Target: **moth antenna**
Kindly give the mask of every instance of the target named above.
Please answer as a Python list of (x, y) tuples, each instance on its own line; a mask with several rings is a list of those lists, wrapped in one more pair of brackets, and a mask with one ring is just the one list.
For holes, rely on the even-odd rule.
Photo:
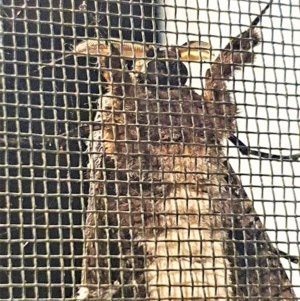
[(114, 41), (108, 44), (106, 41), (97, 39), (90, 39), (81, 42), (75, 46), (74, 51), (74, 55), (79, 56), (87, 56), (85, 55), (94, 56), (109, 56), (110, 54), (109, 49), (109, 45), (113, 45), (119, 52), (119, 54), (122, 58), (127, 59), (144, 58), (149, 47), (148, 45), (124, 42), (118, 41)]
[(198, 62), (206, 60), (212, 60), (213, 57), (211, 49), (212, 49), (210, 44), (206, 42), (198, 41), (191, 41), (193, 42), (188, 42), (179, 47), (178, 48), (180, 59), (182, 62), (189, 61)]

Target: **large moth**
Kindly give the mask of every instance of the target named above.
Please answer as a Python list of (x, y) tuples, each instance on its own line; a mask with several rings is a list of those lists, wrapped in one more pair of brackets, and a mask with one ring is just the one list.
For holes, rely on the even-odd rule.
[[(281, 266), (278, 255), (271, 247), (262, 225), (254, 212), (253, 206), (226, 159), (223, 143), (235, 130), (236, 107), (226, 89), (226, 82), (235, 71), (254, 61), (253, 48), (261, 41), (256, 27), (268, 5), (246, 31), (231, 39), (227, 45), (212, 62), (206, 73), (205, 87), (201, 96), (184, 84), (188, 75), (182, 61), (198, 61), (211, 59), (211, 51), (205, 43), (187, 44), (182, 46), (159, 49), (152, 45), (126, 43), (119, 41), (92, 40), (79, 44), (75, 50), (76, 55), (98, 56), (99, 69), (105, 80), (105, 93), (99, 98), (97, 111), (90, 135), (89, 148), (90, 189), (84, 234), (85, 242), (81, 285), (77, 299), (108, 300), (114, 299), (131, 300), (145, 299), (152, 300), (296, 300), (287, 277)], [(133, 61), (133, 68), (129, 69), (125, 63), (129, 60)]]

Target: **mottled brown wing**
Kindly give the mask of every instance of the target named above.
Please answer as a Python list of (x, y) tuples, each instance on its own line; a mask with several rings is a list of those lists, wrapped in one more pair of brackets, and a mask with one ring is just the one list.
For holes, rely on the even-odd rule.
[[(241, 300), (249, 300), (253, 301), (262, 300), (297, 300), (286, 274), (280, 262), (278, 255), (271, 245), (269, 239), (259, 218), (256, 214), (253, 206), (253, 202), (248, 198), (238, 178), (235, 174), (230, 165), (226, 163), (227, 176), (225, 178), (227, 185), (223, 191), (221, 197), (224, 201), (218, 209), (225, 217), (222, 219), (224, 228), (231, 228), (228, 234), (227, 249), (227, 254), (232, 266), (232, 281), (235, 285), (234, 292)], [(258, 44), (260, 40), (259, 34), (255, 28), (261, 17), (257, 17), (253, 22), (249, 29), (238, 36), (232, 39), (216, 59), (206, 74), (206, 88), (203, 94), (203, 98), (208, 102), (218, 103), (220, 102), (227, 103), (231, 103), (231, 98), (226, 88), (226, 82), (232, 74), (233, 70), (242, 68), (244, 62), (253, 62), (254, 58), (254, 53), (250, 51), (239, 53), (239, 49), (250, 49)], [(232, 125), (231, 115), (226, 115), (227, 123), (222, 119), (217, 119), (216, 123), (221, 122), (217, 127), (229, 129), (229, 131), (236, 129)], [(262, 15), (266, 10), (268, 6), (262, 11)]]
[[(262, 223), (260, 219), (257, 215), (253, 206), (253, 202), (248, 197), (238, 177), (227, 161), (228, 172), (228, 202), (232, 204), (229, 206), (224, 206), (224, 216), (232, 216), (232, 229), (229, 233), (227, 246), (227, 250), (233, 270), (233, 282), (236, 286), (235, 293), (242, 300), (249, 300), (253, 301), (262, 300), (297, 300), (285, 271), (282, 267), (278, 253), (272, 246)], [(227, 209), (231, 208), (232, 212)]]

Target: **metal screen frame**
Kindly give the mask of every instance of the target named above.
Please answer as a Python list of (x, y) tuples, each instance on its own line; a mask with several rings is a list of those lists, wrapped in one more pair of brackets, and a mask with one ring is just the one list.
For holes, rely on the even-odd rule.
[[(244, 32), (267, 3), (253, 0), (247, 12), (241, 10), (244, 0), (237, 1), (238, 9), (231, 4), (226, 7), (217, 1), (212, 9), (207, 2), (204, 9), (197, 0), (193, 5), (177, 1), (173, 6), (179, 10), (173, 17), (171, 1), (94, 1), (2, 0), (1, 5), (1, 42), (0, 165), (0, 300), (82, 300), (89, 295), (91, 300), (132, 299), (163, 300), (163, 296), (152, 295), (147, 273), (149, 256), (142, 245), (133, 247), (137, 236), (122, 238), (122, 226), (134, 229), (135, 225), (111, 224), (100, 219), (111, 214), (108, 210), (120, 210), (118, 220), (122, 213), (120, 208), (104, 208), (91, 201), (95, 196), (110, 198), (111, 165), (101, 158), (107, 155), (99, 143), (106, 144), (104, 114), (108, 109), (101, 106), (108, 93), (109, 72), (114, 71), (113, 56), (122, 57), (122, 46), (114, 53), (117, 44), (125, 45), (128, 41), (140, 46), (176, 46), (175, 56), (166, 60), (181, 60), (182, 33), (189, 30), (188, 22), (196, 24), (202, 34), (189, 32), (188, 39), (199, 43), (204, 39), (212, 45), (215, 34), (204, 30), (218, 24), (220, 31), (216, 34), (222, 43), (213, 49), (209, 62), (186, 63), (191, 86), (201, 94), (208, 74), (203, 72), (210, 67), (228, 40)], [(233, 270), (223, 286), (230, 288), (219, 300), (297, 300), (290, 281), (299, 293), (295, 278), (299, 270), (299, 260), (294, 252), (298, 241), (290, 241), (288, 231), (293, 232), (292, 236), (297, 237), (299, 229), (288, 229), (290, 220), (299, 221), (297, 201), (297, 173), (293, 171), (294, 184), (290, 187), (283, 184), (284, 189), (291, 189), (295, 195), (294, 199), (284, 198), (282, 207), (295, 206), (295, 216), (282, 215), (287, 226), (275, 225), (276, 229), (269, 229), (264, 217), (277, 215), (262, 212), (266, 203), (276, 208), (275, 197), (255, 198), (251, 191), (257, 186), (254, 182), (247, 184), (247, 177), (262, 176), (264, 170), (245, 172), (244, 160), (255, 160), (262, 165), (265, 160), (282, 162), (282, 169), (286, 169), (284, 162), (290, 162), (292, 170), (297, 170), (299, 146), (291, 143), (271, 149), (260, 149), (260, 140), (255, 145), (248, 139), (255, 131), (241, 131), (240, 118), (247, 121), (247, 116), (238, 117), (238, 131), (228, 135), (235, 144), (221, 147), (223, 152), (221, 172), (226, 172), (227, 196), (234, 222), (227, 226), (227, 237), (223, 243), (229, 251), (223, 255)], [(243, 93), (256, 96), (255, 81), (246, 77), (253, 68), (272, 69), (264, 59), (268, 56), (294, 58), (295, 68), (286, 67), (283, 72), (297, 75), (298, 45), (295, 41), (300, 29), (291, 26), (292, 43), (284, 47), (294, 50), (294, 54), (277, 53), (278, 43), (274, 42), (274, 53), (264, 53), (265, 40), (262, 34), (261, 48), (252, 48), (258, 59), (253, 62), (247, 57), (248, 66), (241, 65), (242, 72), (229, 78), (228, 90), (233, 101), (247, 108), (239, 97)], [(288, 11), (297, 8), (291, 1), (272, 3), (264, 20), (273, 24), (268, 27), (264, 21), (257, 26), (258, 30), (271, 27), (274, 34), (285, 31), (274, 12), (281, 11), (283, 20)], [(101, 65), (98, 53), (78, 53), (79, 45), (91, 39), (114, 45), (108, 52), (112, 62)], [(109, 259), (106, 267), (97, 261), (104, 256), (99, 233), (92, 237), (89, 229), (95, 232), (102, 226), (109, 232), (116, 229), (112, 237), (105, 238), (113, 244), (105, 242)], [(288, 103), (289, 97), (299, 98), (296, 78), (294, 95), (289, 95), (287, 88), (285, 105), (278, 102), (285, 93), (275, 92), (276, 105), (266, 102), (265, 107), (297, 110), (297, 106)], [(124, 73), (136, 74), (132, 71), (139, 58), (134, 54), (131, 60), (124, 54)], [(136, 83), (146, 86), (150, 83), (151, 71), (142, 69)], [(185, 6), (197, 15), (197, 20), (178, 21)], [(235, 14), (240, 14), (240, 22), (223, 22), (222, 13)], [(267, 234), (286, 231), (287, 243), (275, 238), (269, 239)], [(124, 245), (132, 250), (132, 264), (122, 259)], [(143, 53), (146, 65), (152, 60), (160, 62), (159, 51), (152, 56)], [(155, 85), (156, 92), (147, 87), (151, 99), (159, 99), (160, 85)], [(117, 160), (120, 169), (124, 168), (129, 176), (128, 161)], [(289, 124), (300, 122), (297, 114), (285, 121)], [(100, 271), (110, 268), (106, 284)], [(127, 193), (120, 195), (115, 190), (114, 197), (118, 203)], [(239, 81), (245, 83), (245, 92), (236, 88)], [(172, 279), (164, 285), (172, 292)], [(96, 240), (98, 244), (93, 251), (87, 250)], [(208, 26), (201, 18), (202, 14), (208, 15)], [(230, 27), (230, 34), (221, 34), (226, 26)], [(180, 300), (191, 300), (182, 291)], [(273, 136), (272, 128), (261, 137)], [(284, 118), (268, 116), (274, 122)], [(193, 287), (195, 300), (201, 299)], [(198, 78), (197, 87), (190, 77)], [(183, 46), (193, 50), (192, 43)], [(119, 82), (126, 91), (126, 82)], [(211, 18), (218, 13), (219, 21)], [(139, 182), (150, 180), (131, 178)], [(154, 72), (157, 79), (162, 74)], [(227, 158), (234, 167), (227, 165)], [(264, 279), (263, 269), (268, 270)], [(286, 84), (278, 80), (278, 86)], [(162, 147), (165, 142), (160, 135)], [(114, 247), (123, 249), (115, 252)], [(175, 298), (170, 292), (169, 299)], [(111, 141), (119, 141), (115, 136)], [(246, 154), (246, 159), (238, 151)], [(97, 172), (103, 174), (98, 179)], [(216, 300), (211, 295), (207, 299)], [(243, 48), (241, 52), (251, 51)], [(267, 85), (269, 79), (263, 78)]]

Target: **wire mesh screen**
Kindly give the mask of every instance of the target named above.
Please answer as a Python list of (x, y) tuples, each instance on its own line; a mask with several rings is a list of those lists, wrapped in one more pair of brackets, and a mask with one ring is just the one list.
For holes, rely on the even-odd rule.
[(300, 296), (298, 247), (300, 211), (297, 201), (299, 181), (299, 91), (298, 87), (300, 38), (299, 4), (296, 0), (276, 1), (179, 1), (159, 0), (99, 1), (1, 0), (1, 42), (0, 165), (0, 300), (296, 300)]

